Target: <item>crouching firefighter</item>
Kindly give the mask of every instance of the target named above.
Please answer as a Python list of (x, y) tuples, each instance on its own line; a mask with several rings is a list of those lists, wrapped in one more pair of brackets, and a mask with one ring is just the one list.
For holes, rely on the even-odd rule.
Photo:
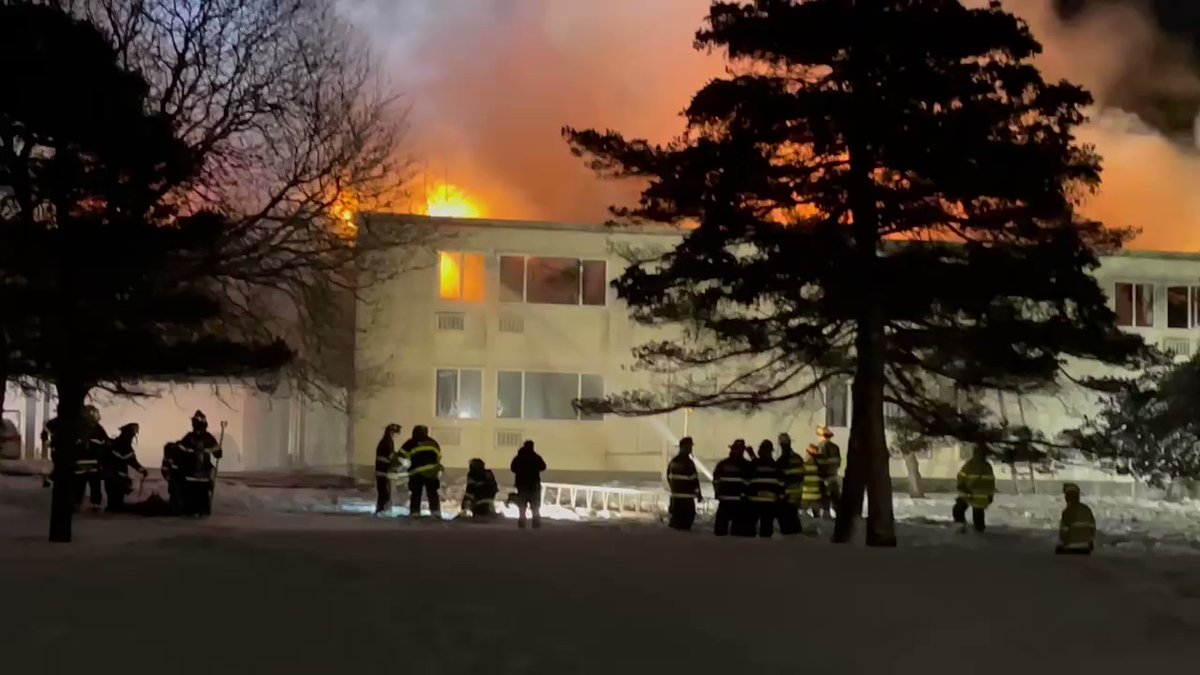
[(668, 527), (680, 530), (690, 530), (696, 518), (696, 504), (702, 500), (699, 476), (692, 456), (694, 444), (692, 437), (685, 437), (680, 441), (678, 454), (669, 461), (667, 468), (667, 479), (670, 492)]
[(492, 471), (486, 468), (484, 461), (478, 458), (472, 458), (469, 463), (466, 488), (461, 508), (465, 512), (469, 511), (474, 518), (483, 518), (495, 515), (495, 499), (499, 490), (497, 481)]
[(177, 443), (182, 453), (181, 469), (183, 476), (183, 515), (206, 517), (211, 514), (213, 484), (215, 477), (215, 460), (222, 458), (222, 450), (216, 438), (208, 431), (207, 419), (203, 412), (197, 411), (192, 418), (192, 430)]
[(1063, 485), (1063, 490), (1066, 506), (1062, 513), (1060, 524), (1059, 542), (1055, 553), (1073, 555), (1089, 555), (1093, 552), (1096, 532), (1096, 523), (1094, 515), (1090, 508), (1081, 502), (1081, 488), (1075, 483), (1067, 483)]
[(386, 425), (383, 435), (376, 448), (375, 466), (377, 493), (377, 499), (375, 514), (379, 515), (391, 510), (392, 504), (392, 493), (394, 483), (399, 476), (400, 466), (400, 456), (395, 446), (394, 438), (401, 430), (401, 425), (394, 423)]
[(144, 479), (148, 472), (136, 457), (134, 445), (140, 426), (134, 422), (121, 426), (118, 435), (109, 445), (103, 457), (102, 464), (105, 492), (107, 496), (106, 511), (112, 513), (124, 510), (126, 496), (132, 492), (132, 481), (128, 474), (130, 468), (134, 469)]
[(440, 517), (440, 499), (438, 491), (440, 487), (440, 476), (442, 469), (440, 445), (430, 437), (426, 425), (414, 426), (412, 437), (404, 443), (401, 449), (402, 454), (409, 458), (410, 516), (419, 517), (423, 491), (427, 497), (431, 515)]

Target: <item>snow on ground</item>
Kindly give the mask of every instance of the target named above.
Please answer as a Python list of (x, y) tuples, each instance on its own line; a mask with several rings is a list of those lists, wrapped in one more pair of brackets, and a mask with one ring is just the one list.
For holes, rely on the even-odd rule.
[[(946, 526), (904, 526), (902, 536), (927, 544), (885, 551), (829, 544), (821, 538), (717, 539), (704, 532), (678, 533), (656, 525), (607, 528), (551, 521), (542, 531), (517, 531), (511, 522), (483, 524), (255, 510), (223, 484), (217, 498), (230, 497), (209, 521), (80, 516), (75, 544), (44, 543), (47, 491), (0, 480), (0, 662), (5, 673), (107, 672), (192, 674), (309, 673), (546, 674), (683, 673), (936, 674), (1195, 672), (1200, 657), (1200, 574), (1194, 557), (1122, 554), (1070, 560), (1048, 554), (1038, 538), (1002, 531), (985, 537), (944, 534), (945, 540), (970, 545), (933, 545)], [(932, 516), (948, 501), (920, 505)]]

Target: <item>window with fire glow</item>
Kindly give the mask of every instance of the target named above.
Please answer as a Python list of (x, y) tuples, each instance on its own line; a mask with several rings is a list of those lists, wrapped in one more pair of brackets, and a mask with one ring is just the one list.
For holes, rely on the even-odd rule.
[(472, 303), (483, 303), (485, 294), (485, 267), (483, 254), (455, 252), (439, 252), (439, 299)]

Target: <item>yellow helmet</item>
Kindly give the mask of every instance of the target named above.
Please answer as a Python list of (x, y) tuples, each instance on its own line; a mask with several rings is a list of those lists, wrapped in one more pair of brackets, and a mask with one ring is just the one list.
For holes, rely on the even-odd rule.
[(832, 438), (834, 435), (827, 425), (819, 425), (816, 429), (817, 435), (824, 438)]

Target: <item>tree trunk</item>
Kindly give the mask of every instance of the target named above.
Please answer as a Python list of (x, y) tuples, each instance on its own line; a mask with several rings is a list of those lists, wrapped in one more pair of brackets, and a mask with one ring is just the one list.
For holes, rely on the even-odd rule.
[(1014, 495), (1020, 495), (1019, 480), (1015, 462), (1009, 462), (1008, 467), (1010, 471), (1010, 477), (1012, 485), (1014, 491)]
[(925, 498), (922, 485), (918, 458), (912, 453), (904, 453), (903, 458), (906, 465), (910, 496), (914, 498)]
[(83, 434), (83, 421), (82, 414), (86, 396), (86, 388), (77, 378), (61, 377), (55, 381), (58, 399), (57, 417), (59, 425), (54, 440), (55, 450), (53, 454), (53, 480), (49, 537), (50, 542), (66, 543), (72, 541), (72, 520), (75, 507), (76, 480), (74, 463)]
[(1034, 462), (1031, 459), (1028, 463), (1028, 465), (1031, 483), (1031, 490), (1034, 495), (1038, 494), (1036, 474), (1036, 470)]

